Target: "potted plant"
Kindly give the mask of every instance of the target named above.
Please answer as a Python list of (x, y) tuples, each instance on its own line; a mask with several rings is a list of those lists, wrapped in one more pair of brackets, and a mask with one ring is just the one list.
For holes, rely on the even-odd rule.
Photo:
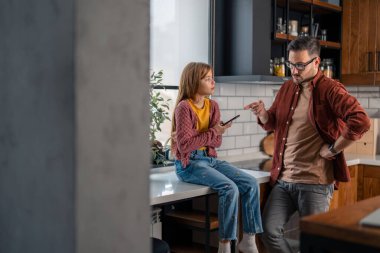
[(164, 145), (156, 139), (156, 134), (161, 131), (161, 124), (166, 120), (170, 121), (169, 114), (169, 103), (170, 99), (164, 99), (159, 91), (153, 89), (157, 87), (162, 86), (163, 75), (163, 71), (161, 70), (157, 72), (153, 72), (150, 77), (150, 105), (149, 103), (151, 117), (150, 120), (150, 136), (149, 136), (151, 144), (152, 160), (153, 164), (159, 164), (166, 165), (167, 160), (166, 157), (166, 147), (168, 140)]

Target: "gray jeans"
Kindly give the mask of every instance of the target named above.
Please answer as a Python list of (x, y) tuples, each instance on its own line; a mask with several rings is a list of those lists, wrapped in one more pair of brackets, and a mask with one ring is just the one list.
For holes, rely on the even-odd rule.
[(290, 217), (298, 210), (300, 217), (328, 211), (334, 188), (333, 184), (329, 185), (315, 185), (290, 183), (279, 180), (278, 181), (271, 192), (266, 203), (263, 213), (263, 226), (264, 232), (262, 236), (263, 241), (268, 252), (273, 253), (289, 253), (293, 252), (289, 244), (284, 237), (284, 225), (288, 222)]

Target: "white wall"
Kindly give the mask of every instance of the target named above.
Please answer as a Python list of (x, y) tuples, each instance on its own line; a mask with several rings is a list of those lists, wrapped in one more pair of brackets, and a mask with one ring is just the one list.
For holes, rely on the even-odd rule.
[(208, 58), (209, 46), (209, 0), (151, 0), (151, 38), (150, 49), (151, 53), (150, 62), (150, 66), (153, 71), (164, 70), (164, 84), (169, 85), (178, 85), (181, 72), (187, 63), (194, 61), (209, 62)]

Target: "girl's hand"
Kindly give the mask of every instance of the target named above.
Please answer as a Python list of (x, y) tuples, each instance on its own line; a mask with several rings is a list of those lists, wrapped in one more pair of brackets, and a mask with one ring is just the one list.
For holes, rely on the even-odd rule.
[(220, 135), (224, 134), (225, 130), (231, 127), (232, 126), (232, 122), (229, 123), (223, 126), (220, 124), (223, 122), (221, 122), (217, 124), (213, 127), (216, 131), (218, 135)]
[(176, 132), (172, 132), (171, 135), (171, 139), (172, 137), (173, 142), (177, 142)]

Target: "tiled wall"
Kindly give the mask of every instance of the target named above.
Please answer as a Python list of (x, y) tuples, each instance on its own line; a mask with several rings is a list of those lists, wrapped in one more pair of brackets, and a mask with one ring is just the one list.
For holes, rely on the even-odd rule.
[[(238, 155), (260, 151), (259, 150), (260, 141), (266, 136), (266, 132), (261, 127), (257, 125), (256, 117), (248, 110), (243, 110), (243, 106), (260, 99), (264, 102), (267, 109), (271, 105), (276, 94), (280, 87), (280, 84), (249, 84), (217, 83), (213, 98), (219, 103), (221, 114), (221, 119), (225, 121), (238, 114), (241, 115), (223, 137), (223, 143), (218, 152), (218, 156), (225, 156)], [(375, 116), (380, 117), (380, 87), (355, 87), (351, 86), (346, 88), (350, 93), (355, 96), (366, 110), (370, 116)]]

